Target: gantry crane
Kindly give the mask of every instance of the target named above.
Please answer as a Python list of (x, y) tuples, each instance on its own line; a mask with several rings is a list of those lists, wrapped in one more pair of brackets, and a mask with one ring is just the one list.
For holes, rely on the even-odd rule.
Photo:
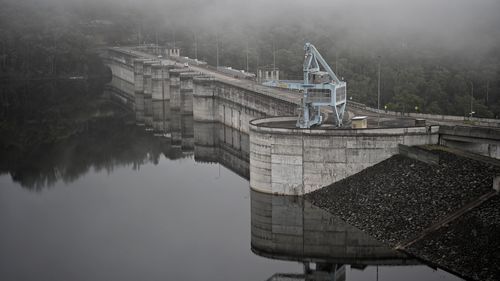
[[(342, 126), (342, 121), (346, 105), (346, 82), (340, 80), (332, 70), (315, 47), (311, 43), (306, 43), (304, 47), (305, 53), (305, 58), (303, 66), (303, 71), (304, 79), (301, 87), (303, 91), (302, 110), (297, 122), (297, 127), (304, 128), (309, 128), (322, 123), (321, 106), (328, 106), (332, 107), (337, 127)], [(320, 65), (325, 70), (321, 71)]]

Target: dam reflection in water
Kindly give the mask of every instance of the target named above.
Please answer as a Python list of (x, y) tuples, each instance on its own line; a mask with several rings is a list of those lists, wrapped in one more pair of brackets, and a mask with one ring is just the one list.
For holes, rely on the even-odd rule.
[[(130, 119), (118, 116), (89, 123), (83, 133), (40, 153), (29, 164), (10, 162), (2, 165), (11, 176), (0, 175), (0, 280), (100, 280), (330, 280), (420, 280), (461, 280), (451, 274), (431, 268), (390, 249), (329, 213), (300, 198), (269, 195), (249, 190), (249, 135), (219, 122), (197, 122), (189, 108), (194, 101), (188, 91), (179, 91), (175, 107), (170, 105), (170, 100), (143, 102), (143, 106), (134, 104), (145, 98), (132, 99), (136, 93), (132, 84), (114, 79), (104, 92), (106, 97), (134, 110)], [(19, 192), (17, 185), (42, 192)], [(223, 113), (213, 112), (218, 115), (232, 115), (222, 106)], [(140, 125), (126, 125), (131, 121)], [(45, 190), (49, 184), (55, 188)]]
[[(275, 260), (302, 263), (303, 272), (277, 272), (267, 280), (377, 280), (382, 275), (387, 280), (399, 280), (403, 278), (411, 281), (413, 276), (419, 280), (459, 280), (461, 279), (440, 270), (436, 271), (401, 253), (388, 248), (373, 238), (326, 211), (314, 206), (302, 198), (266, 194), (250, 190), (251, 230), (251, 249), (256, 255)], [(227, 115), (233, 116), (233, 108), (228, 111), (229, 105), (219, 104), (214, 100), (211, 113), (218, 122), (193, 122), (193, 103), (199, 102), (206, 103), (206, 100), (197, 100), (197, 95), (192, 93), (192, 84), (184, 82), (186, 77), (193, 77), (181, 74), (181, 83), (184, 89), (178, 85), (170, 86), (169, 92), (170, 100), (164, 100), (161, 112), (157, 112), (161, 107), (152, 107), (153, 125), (155, 130), (164, 129), (171, 138), (173, 144), (193, 144), (195, 161), (200, 162), (219, 163), (244, 178), (249, 179), (249, 135), (235, 128), (233, 119), (228, 121)], [(246, 113), (244, 109), (235, 108), (238, 117)], [(141, 124), (141, 112), (137, 120)], [(242, 119), (252, 119), (251, 115)], [(182, 145), (184, 149), (192, 146)], [(161, 127), (153, 124), (163, 124)]]
[[(270, 276), (268, 280), (371, 280), (378, 280), (381, 274), (388, 280), (394, 280), (418, 278), (414, 280), (461, 280), (451, 274), (425, 266), (401, 253), (388, 248), (366, 234), (337, 217), (301, 198), (271, 195), (250, 190), (251, 230), (251, 250), (254, 254), (269, 259), (302, 263), (303, 272), (278, 272)], [(209, 112), (217, 122), (200, 122), (194, 121), (193, 103), (200, 102), (206, 103), (193, 94), (192, 75), (186, 75), (186, 70), (176, 70), (175, 74), (179, 73), (178, 81), (170, 83), (167, 95), (168, 99), (158, 100), (153, 99), (152, 103), (145, 102), (135, 106), (137, 123), (152, 127), (153, 131), (160, 132), (171, 140), (172, 145), (186, 151), (194, 150), (194, 158), (196, 162), (218, 163), (244, 178), (249, 180), (249, 134), (234, 128), (243, 126), (234, 126), (233, 114), (248, 120), (253, 116), (243, 117), (245, 110), (220, 102), (213, 101), (213, 112)], [(136, 92), (136, 103), (144, 100), (144, 92)]]
[(445, 280), (449, 278), (453, 280), (460, 280), (443, 271), (435, 271), (421, 264), (416, 260), (386, 247), (371, 237), (337, 217), (313, 205), (305, 199), (285, 196), (278, 196), (251, 191), (251, 248), (254, 253), (260, 256), (272, 259), (298, 262), (303, 264), (303, 273), (276, 273), (267, 280), (379, 280), (402, 280)]

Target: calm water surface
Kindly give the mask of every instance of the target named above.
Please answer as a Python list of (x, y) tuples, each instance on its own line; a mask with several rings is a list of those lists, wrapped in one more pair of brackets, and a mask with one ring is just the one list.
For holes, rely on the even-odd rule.
[[(428, 267), (398, 254), (378, 260), (372, 258), (371, 249), (390, 252), (371, 240), (366, 251), (343, 257), (339, 252), (346, 253), (367, 239), (362, 233), (344, 224), (325, 212), (299, 200), (260, 194), (250, 191), (245, 172), (231, 164), (242, 160), (232, 160), (222, 144), (199, 147), (193, 137), (212, 128), (215, 135), (225, 135), (231, 129), (215, 126), (194, 125), (194, 135), (187, 134), (186, 146), (173, 145), (170, 138), (157, 137), (130, 123), (130, 115), (105, 102), (88, 110), (90, 118), (75, 132), (69, 137), (46, 146), (30, 143), (18, 147), (13, 143), (22, 143), (23, 137), (3, 137), (4, 146), (0, 179), (0, 280), (12, 281), (37, 280), (305, 280), (305, 272), (310, 280), (462, 280), (450, 274)], [(316, 218), (314, 232), (317, 238), (312, 246), (304, 242), (308, 232), (305, 221), (310, 217)], [(17, 126), (31, 126), (29, 118), (24, 118)], [(334, 237), (340, 230), (347, 238), (340, 240)], [(45, 123), (34, 130), (48, 130)], [(246, 136), (239, 134), (239, 145)], [(208, 157), (210, 162), (198, 162)], [(317, 253), (327, 253), (319, 259)], [(329, 221), (330, 226), (321, 231)]]

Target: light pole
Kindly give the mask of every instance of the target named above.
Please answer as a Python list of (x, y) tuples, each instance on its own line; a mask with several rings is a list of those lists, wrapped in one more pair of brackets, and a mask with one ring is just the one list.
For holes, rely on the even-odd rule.
[(381, 71), (381, 58), (382, 57), (378, 56), (378, 80), (377, 103), (378, 120), (378, 124), (380, 120), (380, 89)]
[(276, 70), (276, 63), (275, 48), (275, 42), (273, 39), (273, 76)]
[(218, 71), (219, 65), (219, 45), (218, 32), (216, 32), (216, 65)]
[(195, 59), (198, 60), (198, 54), (197, 50), (198, 52), (197, 48), (198, 50), (197, 41), (197, 36), (195, 31), (194, 36), (194, 47)]
[(163, 63), (161, 63), (162, 85), (162, 128), (164, 138), (166, 134), (165, 127), (165, 101), (164, 84), (165, 79), (164, 76), (164, 67)]
[(476, 113), (473, 110), (473, 94), (474, 86), (473, 88), (473, 83), (472, 81), (470, 82), (471, 86), (471, 93), (470, 108), (470, 117), (472, 118), (474, 113)]
[(248, 74), (249, 70), (249, 51), (248, 40), (246, 43), (246, 71)]
[(489, 80), (487, 80), (486, 85), (486, 105), (488, 105), (489, 101)]
[(336, 74), (339, 74), (338, 69), (338, 49), (335, 54), (336, 57), (335, 62), (335, 70)]

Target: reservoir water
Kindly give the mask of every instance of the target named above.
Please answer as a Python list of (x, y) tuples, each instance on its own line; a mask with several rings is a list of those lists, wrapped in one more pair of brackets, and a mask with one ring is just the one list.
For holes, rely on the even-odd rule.
[(343, 221), (299, 198), (268, 195), (250, 191), (248, 179), (248, 135), (217, 124), (195, 123), (188, 113), (170, 112), (171, 131), (157, 135), (146, 126), (136, 125), (136, 114), (113, 99), (112, 89), (81, 81), (2, 86), (2, 109), (0, 179), (0, 281), (43, 280), (320, 280), (463, 280), (447, 272), (422, 264), (417, 260), (390, 249)]

